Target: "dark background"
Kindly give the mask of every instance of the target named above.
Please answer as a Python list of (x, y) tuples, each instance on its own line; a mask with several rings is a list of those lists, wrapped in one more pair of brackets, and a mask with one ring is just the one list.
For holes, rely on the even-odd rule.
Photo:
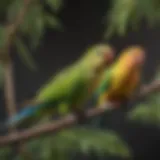
[[(37, 72), (33, 72), (28, 69), (21, 61), (18, 57), (14, 56), (15, 74), (15, 81), (17, 98), (17, 102), (23, 101), (27, 97), (34, 95), (35, 91), (56, 71), (69, 64), (73, 61), (80, 56), (80, 55), (88, 45), (96, 43), (103, 40), (103, 36), (104, 26), (102, 22), (102, 19), (106, 12), (108, 5), (106, 1), (102, 0), (82, 0), (78, 1), (74, 0), (66, 0), (64, 8), (60, 14), (60, 17), (64, 25), (65, 31), (61, 32), (52, 31), (48, 29), (46, 33), (45, 37), (41, 45), (36, 53), (34, 53), (34, 57), (37, 62), (39, 68)], [(135, 160), (150, 159), (159, 159), (160, 157), (159, 151), (160, 141), (160, 133), (159, 129), (152, 126), (143, 126), (139, 124), (135, 124), (125, 121), (124, 118), (125, 113), (118, 111), (114, 111), (109, 114), (107, 121), (107, 127), (116, 130), (128, 143), (133, 150)], [(149, 82), (152, 78), (155, 72), (155, 68), (160, 61), (160, 56), (159, 52), (160, 48), (159, 43), (160, 37), (160, 32), (158, 28), (151, 29), (147, 28), (146, 24), (144, 23), (138, 32), (129, 32), (127, 36), (123, 37), (114, 36), (109, 42), (114, 45), (118, 51), (124, 47), (133, 44), (140, 44), (144, 46), (147, 50), (147, 60), (144, 71), (144, 81)], [(4, 98), (2, 92), (0, 98), (1, 105), (0, 110), (1, 116), (1, 120), (5, 118), (4, 103)]]

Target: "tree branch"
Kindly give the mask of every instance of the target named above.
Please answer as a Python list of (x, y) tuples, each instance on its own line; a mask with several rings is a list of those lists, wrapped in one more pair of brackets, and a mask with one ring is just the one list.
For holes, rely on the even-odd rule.
[(5, 67), (5, 76), (4, 89), (5, 99), (7, 112), (9, 117), (15, 114), (16, 114), (16, 109), (15, 94), (14, 83), (13, 70), (12, 61), (9, 62), (11, 63), (8, 63)]
[(139, 98), (146, 96), (147, 96), (152, 93), (157, 92), (159, 92), (160, 90), (160, 80), (156, 80), (151, 83), (152, 84), (142, 86), (139, 93), (138, 97), (141, 97)]
[[(60, 130), (71, 126), (75, 124), (76, 124), (77, 120), (78, 120), (76, 116), (72, 114), (71, 114), (67, 116), (66, 117), (56, 121), (52, 122), (42, 125), (37, 126), (29, 129), (27, 129), (16, 134), (12, 133), (14, 134), (4, 136), (0, 136), (0, 145), (1, 147), (5, 145), (14, 144), (12, 143), (18, 142), (22, 140), (25, 141), (32, 138), (37, 137), (41, 135), (53, 132), (61, 131)], [(142, 98), (143, 97), (147, 96), (152, 93), (155, 92), (160, 91), (160, 81), (155, 81), (150, 84), (142, 87), (139, 92), (138, 97)], [(100, 115), (101, 114), (107, 110), (109, 108), (115, 108), (115, 104), (108, 104), (107, 106), (100, 108), (95, 108), (87, 110), (86, 113), (87, 118), (89, 118)]]

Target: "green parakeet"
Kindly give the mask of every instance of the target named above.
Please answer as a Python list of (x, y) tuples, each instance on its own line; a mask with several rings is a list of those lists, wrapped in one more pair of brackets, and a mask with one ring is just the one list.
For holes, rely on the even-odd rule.
[(71, 111), (80, 112), (82, 106), (93, 92), (98, 83), (99, 78), (106, 66), (110, 64), (114, 57), (114, 50), (111, 46), (104, 44), (97, 44), (86, 50), (86, 51), (82, 57), (74, 63), (68, 67), (64, 69), (51, 78), (49, 82), (37, 91), (35, 98), (21, 111), (16, 115), (8, 119), (4, 124), (8, 127), (17, 125), (22, 123), (27, 120), (37, 117), (41, 117), (45, 115), (52, 115), (57, 114), (63, 115)]

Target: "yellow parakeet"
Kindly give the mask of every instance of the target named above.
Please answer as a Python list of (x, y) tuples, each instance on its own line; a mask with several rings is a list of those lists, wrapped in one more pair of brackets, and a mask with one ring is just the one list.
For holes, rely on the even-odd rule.
[(119, 56), (116, 60), (110, 67), (108, 70), (104, 71), (101, 81), (97, 88), (93, 97), (96, 99), (97, 106), (100, 106), (107, 102), (119, 103), (123, 102), (127, 100), (132, 96), (138, 85), (141, 79), (141, 77), (142, 67), (145, 61), (145, 50), (140, 46), (130, 46), (122, 51)]

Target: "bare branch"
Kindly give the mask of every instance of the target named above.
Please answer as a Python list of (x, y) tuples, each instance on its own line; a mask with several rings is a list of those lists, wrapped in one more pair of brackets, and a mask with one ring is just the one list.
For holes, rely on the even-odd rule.
[[(77, 120), (78, 120), (76, 116), (72, 114), (68, 116), (59, 120), (45, 124), (34, 127), (20, 132), (16, 134), (12, 133), (14, 134), (4, 136), (0, 136), (0, 146), (2, 146), (12, 144), (15, 142), (18, 142), (22, 140), (25, 141), (31, 138), (37, 137), (48, 133), (60, 131), (60, 130), (71, 126), (75, 124), (76, 124)], [(159, 81), (155, 81), (150, 84), (145, 86), (140, 89), (140, 92), (138, 97), (143, 97), (147, 96), (152, 93), (160, 90), (160, 83)], [(87, 118), (89, 118), (102, 114), (106, 110), (109, 108), (115, 108), (115, 104), (108, 104), (106, 107), (89, 109), (86, 113)]]
[(7, 112), (9, 117), (15, 114), (16, 114), (16, 106), (15, 97), (14, 84), (13, 69), (11, 61), (10, 63), (7, 63), (9, 64), (5, 66), (5, 80), (4, 89), (5, 99)]
[(160, 90), (160, 80), (156, 80), (151, 83), (152, 84), (142, 86), (140, 92), (138, 96), (141, 97), (143, 97), (155, 92), (159, 92)]
[[(0, 146), (5, 145), (11, 143), (12, 143), (23, 140), (27, 140), (31, 138), (37, 137), (37, 136), (51, 132), (55, 132), (61, 130), (61, 129), (69, 127), (76, 123), (78, 119), (77, 118), (75, 115), (71, 114), (60, 120), (56, 121), (54, 122), (56, 123), (51, 122), (44, 125), (40, 125), (35, 128), (36, 127), (31, 128), (21, 132), (18, 134), (14, 134), (7, 136), (0, 137)], [(86, 117), (89, 118), (103, 113), (107, 108), (108, 107), (102, 107), (104, 108), (99, 108), (88, 110), (86, 113)]]

